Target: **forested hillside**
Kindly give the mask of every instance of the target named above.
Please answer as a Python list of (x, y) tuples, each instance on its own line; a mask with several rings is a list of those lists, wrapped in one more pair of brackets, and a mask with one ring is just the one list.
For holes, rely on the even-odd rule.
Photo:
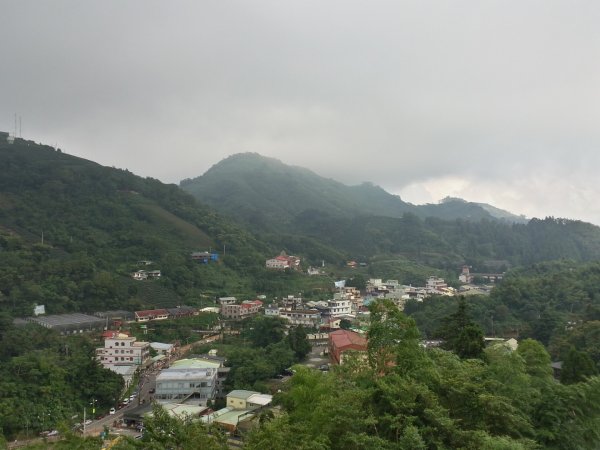
[(314, 449), (512, 449), (596, 449), (600, 441), (600, 377), (595, 377), (568, 384), (557, 383), (552, 376), (549, 356), (541, 344), (533, 340), (522, 340), (515, 352), (502, 345), (489, 347), (477, 358), (461, 358), (456, 354), (438, 349), (425, 350), (420, 344), (420, 334), (414, 323), (390, 303), (380, 302), (371, 307), (371, 320), (367, 357), (350, 360), (326, 376), (301, 367), (277, 399), (285, 412), (270, 420), (264, 420), (261, 427), (250, 434), (246, 448), (259, 450), (291, 448)]
[[(500, 284), (493, 289), (489, 297), (474, 296), (466, 299), (470, 310), (476, 323), (481, 326), (487, 336), (512, 336), (518, 339), (533, 338), (547, 346), (554, 360), (566, 360), (573, 348), (588, 355), (600, 371), (600, 262), (578, 263), (571, 261), (559, 261), (539, 264), (511, 270)], [(430, 338), (439, 337), (440, 325), (455, 309), (457, 300), (444, 297), (434, 297), (423, 302), (409, 301), (404, 311), (415, 319), (424, 335)]]
[(369, 183), (351, 187), (322, 177), (306, 169), (286, 165), (277, 160), (254, 154), (238, 154), (221, 161), (200, 177), (182, 182), (181, 187), (220, 212), (246, 224), (258, 234), (282, 247), (306, 254), (315, 262), (323, 259), (337, 263), (342, 257), (369, 258), (379, 254), (398, 255), (429, 266), (456, 270), (463, 262), (482, 270), (498, 270), (487, 266), (489, 261), (501, 262), (505, 267), (561, 258), (591, 260), (600, 257), (600, 228), (580, 221), (549, 218), (524, 223), (524, 219), (489, 205), (466, 202), (460, 199), (448, 198), (439, 204), (415, 206)]
[(390, 254), (399, 254), (414, 260), (438, 267), (451, 266), (457, 268), (464, 262), (484, 272), (489, 261), (504, 261), (510, 265), (519, 265), (564, 258), (585, 261), (595, 260), (600, 257), (600, 227), (579, 221), (553, 218), (533, 219), (526, 224), (510, 224), (489, 220), (475, 222), (462, 219), (447, 221), (435, 218), (422, 219), (410, 212), (398, 219), (381, 217), (365, 216), (343, 221), (321, 214), (306, 214), (295, 223), (300, 231), (324, 243), (357, 255)]
[[(0, 144), (0, 304), (0, 310), (10, 311), (14, 316), (31, 315), (33, 304), (45, 304), (48, 313), (75, 311), (88, 312), (116, 308), (133, 309), (146, 307), (173, 306), (183, 303), (196, 304), (203, 298), (214, 299), (214, 295), (253, 295), (261, 289), (283, 290), (279, 278), (264, 269), (264, 258), (282, 250), (259, 241), (248, 232), (204, 206), (174, 185), (166, 185), (154, 179), (136, 176), (126, 170), (103, 167), (95, 163), (68, 155), (49, 147), (18, 139), (13, 145)], [(216, 249), (220, 254), (219, 263), (206, 265), (191, 262), (190, 252)], [(162, 271), (161, 279), (136, 283), (130, 277), (131, 272), (141, 269)], [(139, 260), (153, 261), (151, 266), (139, 267)]]
[(305, 168), (287, 165), (278, 160), (251, 153), (231, 155), (212, 167), (203, 176), (182, 181), (180, 186), (200, 200), (222, 212), (240, 219), (251, 225), (272, 229), (292, 224), (304, 211), (316, 211), (344, 219), (358, 215), (369, 215), (399, 218), (406, 212), (411, 212), (421, 217), (436, 217), (448, 220), (467, 218), (471, 220), (502, 218), (507, 220), (522, 222), (522, 218), (496, 208), (455, 199), (437, 204), (418, 206), (405, 202), (400, 198), (371, 183), (364, 183), (352, 186), (322, 177)]
[(110, 370), (102, 368), (95, 358), (95, 343), (87, 336), (62, 337), (57, 332), (32, 324), (22, 327), (13, 327), (9, 316), (0, 312), (0, 448), (3, 436), (12, 437), (19, 433), (29, 437), (35, 436), (41, 431), (55, 428), (70, 423), (74, 415), (82, 420), (84, 407), (90, 412), (89, 401), (94, 398), (98, 411), (106, 411), (117, 402), (124, 386), (123, 378)]

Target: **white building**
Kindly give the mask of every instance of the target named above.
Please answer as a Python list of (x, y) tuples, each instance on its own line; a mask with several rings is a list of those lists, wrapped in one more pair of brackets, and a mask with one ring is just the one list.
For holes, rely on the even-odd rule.
[(328, 307), (329, 315), (332, 317), (347, 315), (351, 315), (351, 301), (346, 295), (335, 294), (334, 299), (328, 301)]
[(138, 342), (136, 338), (123, 333), (114, 332), (105, 336), (104, 347), (96, 349), (96, 357), (104, 367), (112, 370), (118, 366), (141, 366), (146, 364), (150, 359), (150, 344), (147, 342)]
[(319, 310), (313, 309), (305, 309), (299, 310), (285, 309), (279, 308), (279, 316), (289, 321), (290, 325), (301, 325), (306, 327), (315, 328), (319, 326), (321, 322), (321, 314)]
[(444, 279), (432, 276), (427, 279), (425, 289), (428, 295), (438, 295), (455, 296), (455, 289), (448, 286)]
[(222, 316), (228, 319), (233, 319), (237, 320), (244, 319), (250, 317), (259, 313), (263, 305), (262, 301), (258, 300), (253, 300), (251, 301), (247, 300), (239, 304), (230, 303), (226, 304), (222, 304), (220, 312)]
[(225, 305), (236, 304), (237, 302), (237, 301), (236, 297), (220, 297), (218, 300), (219, 305), (221, 306)]
[(290, 268), (290, 264), (288, 260), (279, 257), (266, 260), (266, 269), (284, 270), (288, 268)]
[(280, 308), (277, 306), (272, 304), (265, 307), (265, 315), (268, 316), (272, 317), (276, 317), (280, 316)]
[(131, 276), (134, 280), (143, 281), (141, 280), (146, 280), (148, 277), (148, 275), (146, 271), (144, 270), (139, 270), (137, 271), (132, 273)]

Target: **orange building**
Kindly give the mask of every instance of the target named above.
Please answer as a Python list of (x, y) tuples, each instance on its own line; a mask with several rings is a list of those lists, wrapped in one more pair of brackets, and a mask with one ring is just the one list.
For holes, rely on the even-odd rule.
[(329, 334), (329, 352), (330, 358), (333, 364), (343, 364), (343, 353), (349, 351), (367, 352), (367, 341), (365, 337), (355, 332), (348, 330), (338, 330)]

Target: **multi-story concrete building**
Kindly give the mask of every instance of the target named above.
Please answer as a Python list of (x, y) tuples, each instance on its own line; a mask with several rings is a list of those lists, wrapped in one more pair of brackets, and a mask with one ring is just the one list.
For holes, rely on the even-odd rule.
[(349, 298), (345, 295), (336, 293), (333, 300), (328, 300), (328, 309), (330, 317), (336, 317), (351, 314), (351, 302)]
[(278, 317), (280, 314), (280, 308), (277, 306), (272, 304), (265, 307), (265, 315), (267, 316), (274, 317)]
[(96, 357), (105, 368), (113, 369), (118, 366), (141, 366), (146, 364), (150, 359), (150, 344), (147, 342), (137, 341), (137, 339), (124, 333), (114, 332), (105, 335), (104, 347), (96, 349)]
[(155, 399), (160, 402), (171, 403), (181, 403), (187, 400), (193, 399), (198, 401), (198, 404), (205, 405), (208, 400), (213, 400), (217, 394), (218, 374), (219, 369), (223, 364), (218, 361), (211, 361), (201, 358), (179, 360), (174, 363), (167, 369), (162, 370), (156, 379), (156, 386)]
[(255, 315), (259, 312), (263, 305), (262, 301), (258, 300), (253, 300), (251, 301), (244, 301), (240, 304), (222, 304), (221, 309), (221, 315), (228, 319), (240, 320)]
[(281, 252), (279, 256), (266, 260), (266, 268), (271, 269), (280, 270), (291, 269), (298, 270), (300, 267), (301, 258), (294, 256), (288, 256), (285, 252)]

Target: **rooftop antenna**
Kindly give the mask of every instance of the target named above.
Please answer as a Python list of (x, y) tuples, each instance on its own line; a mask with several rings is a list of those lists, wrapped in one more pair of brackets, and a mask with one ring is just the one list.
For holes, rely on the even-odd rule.
[(22, 138), (22, 119), (20, 115), (19, 118), (19, 137)]
[(16, 137), (17, 137), (17, 115), (18, 114), (14, 113), (14, 132), (13, 136)]

